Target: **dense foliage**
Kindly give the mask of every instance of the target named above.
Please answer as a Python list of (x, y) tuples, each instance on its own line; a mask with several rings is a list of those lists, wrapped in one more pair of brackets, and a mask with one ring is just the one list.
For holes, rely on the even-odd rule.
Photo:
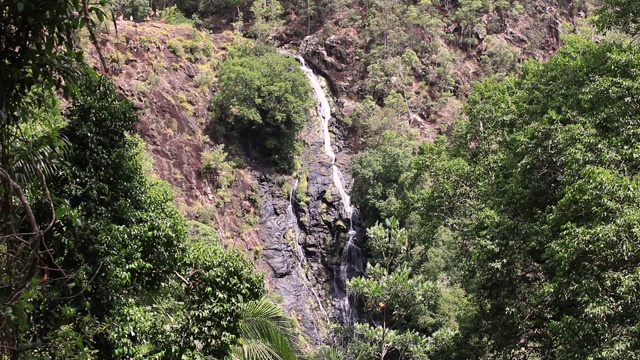
[(627, 0), (604, 0), (601, 7), (597, 10), (595, 22), (601, 30), (617, 29), (632, 35), (637, 35), (640, 30), (637, 20), (640, 9), (640, 5), (636, 2)]
[[(120, 98), (109, 80), (83, 70), (81, 53), (74, 48), (75, 31), (87, 25), (89, 13), (105, 16), (99, 8), (92, 8), (85, 2), (23, 2), (2, 3), (2, 14), (8, 16), (0, 50), (6, 54), (1, 73), (3, 88), (1, 95), (2, 162), (0, 168), (3, 221), (0, 264), (2, 268), (2, 303), (0, 330), (0, 357), (17, 358), (225, 358), (239, 341), (242, 303), (259, 299), (264, 292), (261, 278), (239, 253), (226, 251), (210, 241), (187, 238), (184, 220), (172, 203), (172, 196), (166, 184), (145, 177), (141, 163), (143, 147), (134, 135), (138, 118), (131, 103)], [(52, 86), (62, 87), (73, 95), (63, 117)], [(57, 36), (28, 39), (27, 34), (46, 32)], [(87, 18), (68, 18), (75, 13), (85, 13)]]
[(485, 82), (477, 87), (468, 106), (469, 121), (451, 141), (451, 151), (455, 151), (457, 160), (466, 164), (467, 178), (475, 185), (460, 194), (466, 205), (456, 207), (469, 217), (459, 217), (460, 235), (469, 247), (466, 259), (467, 286), (476, 296), (482, 332), (490, 339), (492, 350), (503, 354), (537, 353), (542, 356), (587, 358), (626, 358), (638, 356), (637, 323), (637, 269), (640, 259), (634, 255), (640, 245), (633, 229), (637, 226), (635, 183), (639, 163), (636, 158), (639, 114), (634, 101), (640, 85), (637, 80), (640, 58), (635, 47), (610, 44), (600, 45), (574, 38), (568, 39), (564, 49), (547, 64), (531, 62), (524, 67), (522, 77), (501, 83)]
[(270, 50), (250, 49), (241, 51), (227, 59), (219, 71), (219, 88), (212, 101), (212, 106), (221, 128), (241, 139), (260, 154), (266, 157), (281, 170), (290, 171), (293, 167), (294, 156), (299, 153), (298, 133), (303, 127), (307, 118), (307, 106), (310, 100), (310, 86), (298, 63), (292, 58), (281, 55)]
[[(414, 160), (412, 169), (386, 183), (366, 174), (384, 163), (363, 161), (374, 156), (375, 151), (355, 161), (354, 176), (359, 188), (375, 189), (380, 204), (387, 204), (389, 198), (400, 199), (394, 207), (409, 236), (401, 235), (392, 221), (390, 229), (382, 233), (379, 224), (370, 229), (369, 237), (373, 263), (367, 272), (377, 277), (391, 275), (389, 266), (401, 266), (402, 261), (388, 262), (389, 254), (410, 254), (408, 265), (413, 269), (405, 281), (418, 281), (423, 276), (439, 279), (441, 289), (454, 290), (458, 283), (465, 291), (472, 307), (458, 313), (457, 322), (442, 343), (443, 325), (426, 328), (405, 318), (402, 324), (430, 339), (432, 356), (447, 358), (473, 358), (490, 354), (507, 358), (633, 358), (639, 355), (637, 327), (639, 320), (637, 271), (640, 261), (637, 255), (640, 244), (635, 230), (638, 226), (637, 176), (639, 167), (637, 141), (640, 115), (636, 103), (640, 58), (636, 46), (592, 42), (576, 37), (566, 39), (565, 47), (547, 63), (531, 61), (522, 66), (522, 76), (511, 76), (502, 81), (488, 80), (476, 85), (466, 108), (468, 120), (459, 122), (453, 135), (424, 146)], [(375, 288), (365, 283), (377, 278), (369, 276), (351, 282), (351, 291), (367, 301)], [(397, 250), (380, 253), (377, 239), (385, 232), (392, 239), (404, 236)], [(407, 160), (397, 159), (386, 165), (392, 175)], [(401, 293), (407, 295), (421, 287), (414, 284)], [(357, 200), (370, 204), (365, 191)], [(379, 294), (393, 295), (394, 291), (380, 290)], [(454, 308), (467, 302), (460, 297)], [(374, 317), (372, 325), (385, 325)], [(398, 242), (386, 240), (385, 248)], [(428, 292), (432, 297), (439, 292), (433, 289)]]
[[(32, 306), (28, 300), (34, 296), (39, 272), (43, 271), (47, 257), (44, 235), (51, 230), (55, 216), (52, 198), (46, 184), (46, 176), (52, 174), (61, 162), (60, 157), (63, 152), (64, 142), (56, 132), (46, 131), (59, 126), (59, 107), (55, 101), (51, 101), (51, 88), (63, 89), (65, 94), (71, 93), (75, 87), (80, 73), (82, 58), (81, 52), (73, 46), (76, 32), (85, 27), (91, 14), (103, 18), (104, 12), (86, 1), (74, 0), (54, 2), (53, 1), (0, 1), (1, 30), (0, 35), (0, 138), (0, 240), (0, 290), (0, 355), (14, 356), (22, 334), (29, 325), (24, 310)], [(56, 34), (49, 37), (43, 34)]]
[(152, 9), (149, 5), (149, 1), (145, 0), (126, 0), (122, 1), (118, 1), (114, 4), (126, 19), (132, 18), (135, 20), (142, 20), (151, 15)]
[(262, 280), (240, 254), (222, 250), (216, 243), (187, 238), (184, 221), (172, 204), (172, 197), (166, 186), (143, 176), (138, 143), (131, 135), (138, 119), (130, 103), (119, 99), (109, 79), (86, 74), (81, 80), (81, 87), (66, 115), (68, 124), (64, 131), (69, 144), (64, 159), (66, 166), (59, 167), (47, 185), (55, 198), (57, 221), (47, 238), (49, 257), (41, 275), (42, 279), (26, 296), (27, 304), (13, 314), (21, 332), (22, 353), (43, 357), (60, 356), (67, 358), (97, 354), (101, 357), (123, 358), (227, 356), (238, 339), (240, 316), (238, 308), (242, 302), (258, 299), (262, 294)]

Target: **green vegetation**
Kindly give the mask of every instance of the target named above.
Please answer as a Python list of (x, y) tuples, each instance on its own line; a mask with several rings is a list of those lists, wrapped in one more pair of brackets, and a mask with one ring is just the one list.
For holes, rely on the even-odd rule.
[(351, 293), (363, 301), (365, 317), (371, 319), (371, 323), (358, 323), (353, 330), (355, 337), (349, 341), (350, 333), (345, 333), (345, 358), (386, 359), (399, 358), (419, 359), (426, 356), (433, 348), (435, 343), (455, 331), (457, 327), (455, 310), (460, 311), (464, 301), (461, 290), (444, 286), (435, 274), (412, 269), (416, 262), (411, 257), (421, 255), (422, 249), (411, 248), (406, 230), (399, 228), (399, 222), (393, 217), (385, 221), (385, 226), (377, 224), (367, 230), (368, 246), (371, 252), (371, 258), (376, 260), (376, 264), (368, 267), (364, 276), (350, 280), (348, 286)]
[(411, 148), (404, 147), (398, 148), (391, 146), (383, 146), (352, 158), (352, 173), (354, 177), (354, 183), (351, 196), (358, 200), (358, 205), (368, 226), (372, 225), (379, 221), (396, 215), (401, 211), (399, 198), (403, 193), (402, 177), (411, 168), (412, 156)]
[(295, 343), (292, 337), (294, 330), (292, 321), (276, 304), (266, 298), (262, 298), (256, 301), (247, 302), (240, 305), (239, 310), (241, 315), (240, 330), (242, 341), (233, 349), (230, 359), (235, 360), (269, 359), (278, 360), (295, 360), (299, 350), (295, 348)]
[(366, 358), (421, 358), (425, 353), (431, 358), (474, 358), (492, 355), (502, 358), (632, 358), (639, 357), (637, 295), (638, 240), (633, 229), (638, 228), (637, 155), (638, 110), (634, 98), (640, 87), (636, 74), (640, 71), (640, 55), (634, 45), (596, 44), (578, 37), (568, 37), (559, 53), (547, 63), (529, 61), (522, 66), (522, 75), (477, 83), (466, 107), (467, 120), (458, 122), (452, 136), (422, 146), (417, 156), (395, 156), (382, 146), (354, 159), (354, 198), (372, 220), (387, 218), (385, 228), (378, 224), (368, 229), (368, 246), (372, 262), (363, 278), (350, 280), (350, 291), (362, 300), (371, 321), (354, 327), (358, 340), (342, 348), (348, 359), (364, 353)]
[(280, 26), (285, 22), (280, 19), (285, 11), (278, 0), (255, 0), (252, 4), (250, 10), (253, 13), (254, 21), (248, 33), (262, 39), (277, 31)]
[(310, 101), (310, 87), (296, 60), (278, 54), (269, 50), (265, 51), (258, 49), (232, 54), (223, 64), (218, 74), (219, 80), (219, 88), (212, 100), (212, 107), (220, 129), (241, 139), (253, 150), (267, 157), (276, 167), (286, 172), (292, 171), (294, 166), (294, 157), (299, 151), (297, 135), (304, 125), (307, 115), (307, 106)]
[[(464, 203), (455, 207), (458, 214), (474, 214), (472, 218), (453, 217), (448, 221), (458, 222), (470, 247), (464, 269), (468, 277), (467, 285), (478, 299), (478, 311), (473, 320), (491, 342), (490, 348), (497, 353), (505, 354), (532, 351), (543, 357), (580, 358), (632, 358), (638, 356), (638, 343), (635, 334), (638, 316), (634, 292), (627, 284), (638, 281), (628, 267), (637, 268), (639, 259), (634, 256), (639, 243), (630, 232), (637, 220), (634, 185), (637, 162), (635, 158), (638, 115), (630, 95), (637, 92), (639, 84), (635, 75), (640, 68), (637, 48), (610, 44), (597, 45), (581, 39), (571, 38), (560, 52), (548, 64), (528, 63), (523, 68), (523, 76), (500, 84), (490, 81), (479, 85), (470, 100), (468, 110), (470, 122), (462, 126), (449, 148), (466, 167), (471, 186), (462, 189), (457, 198)], [(472, 141), (479, 146), (462, 152), (463, 141), (467, 144)]]
[(202, 175), (214, 179), (216, 187), (219, 187), (224, 189), (228, 188), (235, 179), (234, 170), (233, 166), (227, 159), (228, 154), (223, 149), (223, 145), (219, 145), (202, 153), (201, 158), (202, 163), (201, 170)]
[(115, 5), (118, 6), (124, 17), (128, 18), (133, 17), (134, 20), (142, 20), (146, 18), (151, 14), (152, 10), (149, 1), (145, 0), (125, 0), (121, 1), (115, 1)]
[[(239, 253), (224, 251), (215, 243), (187, 237), (183, 220), (171, 202), (171, 194), (164, 185), (144, 177), (137, 142), (126, 134), (133, 132), (137, 117), (130, 103), (120, 101), (108, 79), (87, 75), (80, 79), (82, 85), (65, 117), (68, 123), (64, 131), (68, 144), (62, 159), (68, 166), (56, 165), (56, 173), (49, 175), (48, 189), (55, 198), (57, 220), (43, 240), (52, 255), (43, 260), (42, 268), (23, 294), (23, 300), (6, 309), (13, 320), (3, 324), (3, 330), (19, 334), (20, 354), (40, 357), (63, 356), (98, 353), (102, 356), (144, 358), (159, 356), (177, 357), (226, 356), (239, 335), (239, 302), (259, 299), (263, 292), (262, 280)], [(35, 216), (45, 209), (35, 208)]]
[(601, 7), (597, 10), (595, 22), (600, 30), (607, 30), (616, 29), (631, 35), (634, 36), (638, 34), (640, 30), (638, 23), (638, 12), (640, 9), (640, 4), (633, 1), (625, 0), (604, 0)]
[[(86, 2), (23, 1), (18, 3), (2, 3), (3, 24), (11, 36), (0, 38), (0, 48), (3, 58), (0, 99), (0, 215), (2, 222), (0, 241), (0, 320), (0, 357), (4, 359), (33, 358), (63, 358), (68, 359), (113, 358), (143, 359), (154, 358), (227, 358), (245, 335), (241, 305), (260, 299), (264, 294), (263, 279), (239, 252), (224, 250), (215, 240), (217, 236), (203, 224), (188, 237), (184, 220), (175, 207), (167, 184), (145, 176), (143, 148), (135, 135), (138, 118), (132, 104), (118, 96), (111, 81), (86, 69), (80, 52), (74, 52), (73, 34), (89, 21), (75, 16), (88, 8)], [(62, 88), (69, 96), (63, 114), (54, 87)], [(26, 39), (34, 32), (59, 35)], [(105, 15), (92, 7), (89, 14)]]
[(210, 39), (208, 39), (204, 33), (194, 29), (191, 38), (187, 38), (180, 36), (169, 39), (166, 46), (178, 57), (186, 59), (191, 62), (194, 63), (207, 60), (211, 57), (214, 47)]
[[(0, 269), (0, 358), (219, 359), (443, 359), (503, 358), (508, 359), (640, 359), (640, 142), (640, 53), (636, 42), (638, 5), (628, 0), (604, 0), (592, 19), (601, 31), (617, 30), (616, 43), (603, 36), (563, 36), (559, 18), (536, 12), (541, 5), (563, 6), (565, 19), (590, 8), (591, 2), (499, 1), (482, 0), (395, 2), (387, 0), (321, 3), (182, 0), (179, 8), (202, 17), (209, 26), (217, 16), (249, 21), (250, 27), (235, 26), (265, 42), (282, 30), (285, 10), (296, 36), (316, 29), (320, 45), (334, 44), (336, 69), (347, 64), (355, 101), (345, 116), (359, 154), (352, 157), (353, 199), (360, 211), (369, 262), (360, 277), (349, 279), (346, 290), (362, 316), (352, 326), (336, 326), (331, 346), (303, 355), (291, 319), (267, 299), (262, 277), (239, 251), (224, 250), (217, 237), (231, 237), (211, 227), (214, 206), (201, 206), (194, 221), (187, 222), (178, 212), (167, 184), (147, 176), (149, 164), (136, 133), (137, 114), (132, 104), (118, 96), (111, 81), (88, 70), (74, 42), (75, 34), (106, 14), (86, 1), (1, 1), (0, 16), (6, 36), (0, 36)], [(225, 63), (204, 69), (192, 81), (204, 90), (216, 89), (211, 105), (215, 127), (235, 151), (237, 141), (252, 155), (263, 156), (282, 172), (299, 171), (295, 198), (301, 207), (316, 201), (307, 190), (317, 187), (312, 170), (295, 168), (310, 100), (310, 88), (297, 62), (258, 42), (249, 46), (229, 45)], [(221, 145), (210, 145), (200, 155), (200, 175), (215, 187), (219, 208), (231, 201), (233, 181), (244, 176)], [(420, 144), (408, 124), (464, 102), (464, 113), (433, 142)], [(204, 32), (194, 30), (192, 37), (173, 37), (166, 46), (177, 56), (193, 62), (209, 61), (215, 48)], [(319, 218), (346, 233), (349, 223), (331, 218), (332, 192), (328, 188), (317, 211)], [(243, 232), (260, 221), (252, 206), (231, 211)], [(140, 19), (161, 2), (122, 1), (123, 10)], [(163, 82), (153, 72), (131, 89), (142, 98)], [(522, 37), (512, 23), (522, 13), (541, 25)], [(186, 23), (174, 1), (164, 1), (162, 14), (170, 23)], [(523, 55), (564, 44), (547, 62), (522, 60)], [(116, 71), (134, 55), (116, 50), (107, 56)], [(262, 201), (257, 187), (236, 199), (256, 205)], [(138, 40), (141, 50), (159, 49), (162, 45), (142, 35)], [(188, 111), (194, 106), (182, 91), (176, 99)], [(339, 52), (342, 40), (357, 48), (353, 54)], [(288, 197), (295, 185), (286, 180), (281, 196)], [(262, 247), (253, 245), (253, 258), (260, 258)], [(580, 24), (572, 23), (566, 27), (581, 34)], [(284, 241), (294, 241), (293, 230), (286, 231)], [(160, 71), (167, 65), (156, 63), (151, 68)], [(476, 76), (491, 77), (471, 85)], [(58, 89), (68, 97), (63, 107)], [(319, 240), (331, 247), (331, 236)]]
[(494, 75), (498, 74), (503, 76), (513, 72), (518, 68), (518, 61), (520, 57), (520, 49), (511, 45), (502, 38), (491, 35), (485, 38), (486, 48), (481, 57), (481, 63), (486, 74), (490, 75)]
[(174, 5), (173, 6), (162, 9), (159, 14), (161, 19), (164, 19), (165, 23), (172, 24), (192, 24), (193, 22), (186, 17), (182, 13), (177, 7), (178, 6)]

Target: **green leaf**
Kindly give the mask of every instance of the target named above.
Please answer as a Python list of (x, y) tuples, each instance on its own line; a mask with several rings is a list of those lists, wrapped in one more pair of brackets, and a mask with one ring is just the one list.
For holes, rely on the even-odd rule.
[(99, 22), (103, 22), (105, 18), (106, 15), (105, 14), (101, 9), (96, 7), (93, 7), (89, 10), (94, 13), (95, 13), (99, 21)]

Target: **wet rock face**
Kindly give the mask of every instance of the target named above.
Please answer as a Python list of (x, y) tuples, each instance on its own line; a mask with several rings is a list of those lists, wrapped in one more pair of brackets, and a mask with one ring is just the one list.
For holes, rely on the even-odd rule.
[(357, 217), (347, 194), (351, 186), (352, 180), (349, 175), (350, 154), (346, 152), (344, 139), (331, 114), (330, 100), (322, 80), (307, 67), (303, 59), (299, 59), (311, 84), (314, 88), (313, 93), (318, 101), (317, 114), (312, 114), (302, 135), (306, 144), (301, 159), (301, 167), (294, 175), (286, 177), (263, 173), (260, 177), (260, 195), (263, 200), (260, 221), (260, 239), (263, 245), (261, 256), (269, 288), (276, 293), (282, 295), (281, 305), (298, 320), (303, 330), (310, 340), (310, 345), (314, 347), (328, 342), (328, 322), (352, 324), (357, 316), (357, 311), (347, 296), (346, 283), (349, 278), (361, 275), (364, 264), (362, 253), (362, 232)]
[[(345, 268), (343, 252), (351, 225), (350, 220), (345, 218), (340, 196), (332, 181), (331, 159), (323, 154), (319, 120), (314, 119), (309, 122), (309, 137), (302, 158), (302, 170), (295, 176), (286, 178), (286, 184), (295, 185), (289, 194), (283, 191), (282, 178), (274, 174), (261, 174), (260, 179), (260, 195), (263, 200), (260, 218), (260, 237), (263, 247), (261, 254), (262, 268), (266, 270), (267, 285), (273, 292), (282, 295), (282, 307), (296, 318), (313, 347), (326, 343), (331, 334), (327, 333), (327, 322), (342, 323), (345, 318), (346, 291), (344, 282), (345, 278), (360, 275), (362, 264)], [(348, 173), (348, 154), (341, 152), (342, 142), (338, 141), (334, 146), (339, 164), (344, 173)], [(353, 242), (362, 246), (362, 236), (359, 230)], [(341, 138), (333, 125), (334, 138)], [(350, 178), (345, 178), (348, 188), (350, 188)], [(357, 221), (353, 225), (357, 230), (359, 225)]]
[(299, 50), (306, 60), (324, 76), (330, 78), (335, 88), (339, 95), (358, 92), (353, 85), (357, 83), (358, 77), (358, 65), (355, 60), (355, 55), (358, 44), (358, 40), (353, 37), (345, 35), (333, 35), (323, 41), (320, 37), (322, 33), (317, 33), (308, 36), (301, 42)]
[(323, 266), (324, 248), (321, 239), (302, 231), (295, 209), (295, 203), (290, 203), (289, 198), (282, 193), (282, 186), (276, 184), (277, 177), (273, 175), (263, 175), (260, 182), (260, 194), (263, 200), (263, 205), (260, 217), (260, 228), (259, 235), (263, 246), (261, 257), (266, 274), (267, 286), (274, 292), (282, 296), (281, 306), (293, 317), (297, 319), (303, 331), (310, 341), (311, 346), (316, 347), (327, 342), (327, 324), (329, 317), (328, 303), (324, 288), (325, 271)]

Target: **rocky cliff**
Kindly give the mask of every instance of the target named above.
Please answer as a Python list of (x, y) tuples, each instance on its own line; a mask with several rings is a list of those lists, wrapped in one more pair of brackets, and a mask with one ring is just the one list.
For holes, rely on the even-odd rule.
[[(358, 269), (345, 269), (342, 252), (350, 229), (359, 226), (344, 215), (339, 193), (332, 182), (332, 161), (323, 151), (323, 142), (319, 116), (311, 109), (303, 137), (306, 145), (297, 171), (290, 177), (275, 173), (266, 165), (239, 152), (229, 155), (229, 161), (235, 161), (230, 183), (223, 188), (202, 171), (205, 153), (217, 147), (211, 139), (217, 137), (209, 123), (208, 105), (216, 88), (215, 71), (226, 55), (226, 48), (238, 39), (231, 34), (205, 35), (187, 26), (169, 25), (156, 22), (136, 23), (124, 21), (118, 23), (118, 32), (112, 31), (102, 35), (102, 51), (107, 61), (107, 70), (120, 92), (134, 102), (140, 113), (139, 132), (153, 161), (153, 174), (173, 185), (179, 205), (188, 218), (197, 220), (215, 229), (224, 245), (243, 249), (265, 273), (265, 280), (277, 300), (299, 323), (309, 346), (318, 346), (327, 340), (328, 322), (341, 322), (345, 318), (346, 294), (344, 282), (347, 270), (352, 276)], [(332, 120), (330, 128), (337, 165), (343, 169), (345, 183), (349, 186), (348, 160), (350, 155), (339, 127)], [(105, 73), (93, 50), (94, 66)], [(359, 234), (352, 242), (360, 243), (362, 239)]]

